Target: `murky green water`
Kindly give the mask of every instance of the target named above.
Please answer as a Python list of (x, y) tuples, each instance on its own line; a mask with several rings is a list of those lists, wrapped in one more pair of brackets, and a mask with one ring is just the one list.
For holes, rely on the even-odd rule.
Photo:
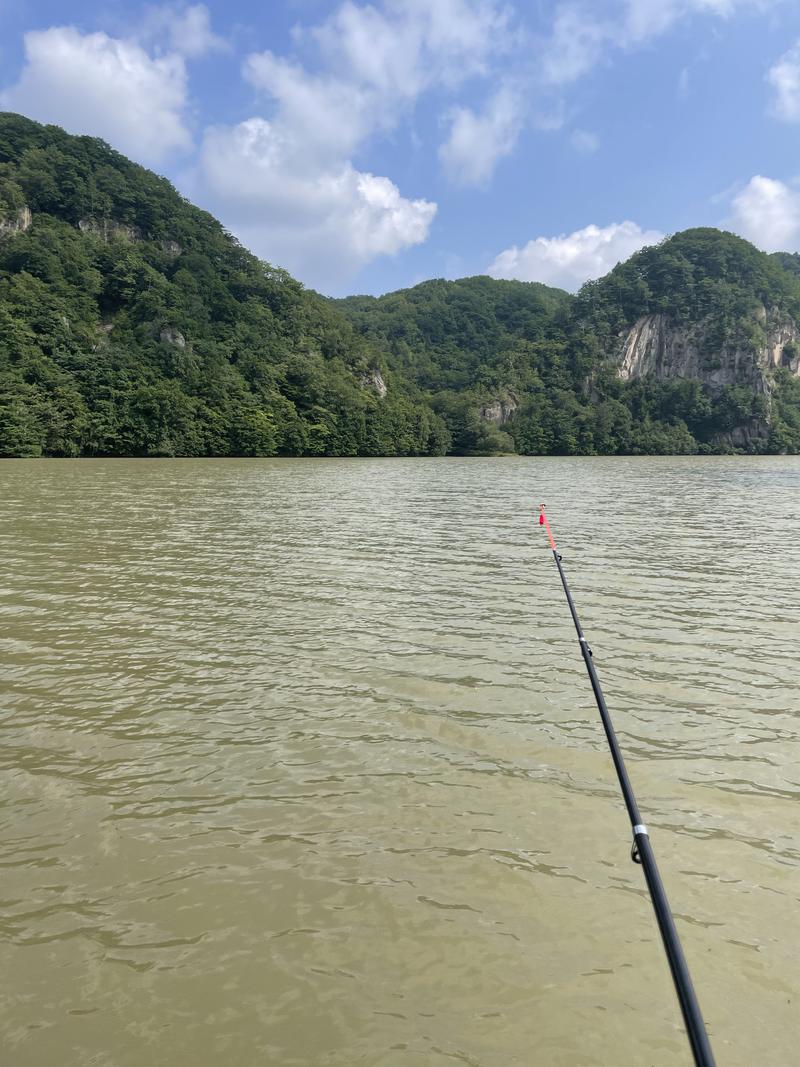
[(628, 826), (553, 562), (533, 517), (539, 500), (546, 501), (663, 873), (721, 1067), (796, 1064), (800, 997), (800, 680), (800, 463), (799, 459), (7, 462), (0, 466), (0, 1050), (8, 1067), (279, 1065), (679, 1065), (691, 1062), (640, 868), (630, 864)]

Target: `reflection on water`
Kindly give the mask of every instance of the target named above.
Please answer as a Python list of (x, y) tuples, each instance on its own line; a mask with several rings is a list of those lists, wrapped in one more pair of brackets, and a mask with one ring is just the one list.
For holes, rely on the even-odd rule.
[(654, 1065), (691, 1063), (640, 869), (630, 864), (628, 826), (552, 558), (534, 516), (545, 500), (670, 895), (720, 1065), (796, 1062), (800, 876), (800, 756), (796, 648), (800, 609), (800, 460), (776, 459), (525, 459), (400, 461), (18, 461), (0, 465), (0, 751), (3, 807), (0, 813), (0, 1048), (8, 1065), (236, 1065)]

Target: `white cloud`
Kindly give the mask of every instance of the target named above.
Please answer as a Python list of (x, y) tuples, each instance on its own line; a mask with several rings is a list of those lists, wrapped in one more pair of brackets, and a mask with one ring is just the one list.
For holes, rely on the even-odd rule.
[(565, 86), (575, 81), (596, 66), (606, 50), (613, 35), (611, 22), (597, 19), (596, 15), (583, 6), (571, 2), (557, 6), (550, 36), (543, 48), (541, 75), (545, 83), (552, 86)]
[(749, 8), (760, 12), (780, 2), (780, 0), (625, 0), (625, 12), (623, 26), (623, 35), (628, 46), (644, 43), (665, 33), (681, 20), (695, 15), (728, 18), (734, 16), (737, 12)]
[(412, 200), (402, 197), (396, 185), (387, 178), (356, 170), (348, 160), (309, 170), (284, 130), (260, 118), (253, 118), (231, 128), (220, 127), (207, 130), (202, 149), (202, 169), (207, 191), (223, 206), (226, 223), (250, 247), (265, 258), (286, 267), (313, 285), (328, 286), (352, 273), (377, 256), (389, 255), (426, 240), (437, 205), (421, 199)]
[(380, 98), (360, 85), (323, 74), (309, 74), (302, 67), (267, 52), (247, 57), (244, 66), (244, 76), (254, 86), (270, 96), (278, 105), (276, 124), (290, 136), (297, 153), (304, 155), (309, 162), (349, 156), (382, 121)]
[(478, 114), (467, 108), (455, 108), (452, 114), (450, 135), (440, 148), (440, 158), (448, 175), (455, 184), (466, 186), (486, 186), (498, 161), (512, 152), (522, 125), (524, 112), (519, 95), (509, 88), (501, 88), (487, 103), (482, 113)]
[(564, 0), (555, 7), (551, 30), (542, 47), (541, 77), (546, 85), (564, 87), (590, 72), (600, 63), (611, 59), (615, 51), (632, 51), (645, 46), (672, 29), (680, 22), (695, 16), (728, 18), (745, 9), (761, 11), (778, 4), (782, 0), (625, 0), (613, 4), (584, 0)]
[(570, 142), (575, 150), (584, 155), (590, 155), (595, 153), (598, 149), (600, 145), (600, 140), (597, 134), (590, 131), (579, 129), (575, 129), (571, 135)]
[(161, 47), (166, 43), (171, 51), (189, 58), (198, 58), (210, 52), (226, 50), (228, 46), (224, 40), (212, 32), (209, 9), (203, 4), (196, 4), (184, 7), (172, 4), (150, 8), (146, 10), (137, 34), (138, 40)]
[(770, 107), (771, 113), (778, 118), (788, 122), (800, 122), (800, 40), (795, 45), (780, 58), (768, 71), (766, 79), (775, 91), (775, 95)]
[(800, 192), (777, 180), (759, 176), (753, 177), (747, 185), (732, 201), (733, 212), (728, 224), (731, 228), (767, 252), (800, 250)]
[[(428, 200), (404, 197), (391, 179), (363, 171), (352, 160), (373, 136), (390, 132), (409, 114), (420, 94), (435, 89), (450, 94), (468, 78), (489, 74), (492, 59), (510, 46), (509, 18), (497, 0), (385, 0), (381, 6), (361, 5), (345, 0), (321, 26), (296, 31), (296, 40), (317, 58), (312, 67), (269, 51), (248, 55), (243, 66), (244, 77), (265, 97), (266, 114), (233, 126), (206, 131), (198, 175), (202, 197), (223, 216), (240, 238), (268, 260), (285, 265), (312, 284), (328, 288), (379, 255), (391, 255), (426, 240), (437, 206)], [(500, 90), (489, 104), (480, 129), (493, 139), (460, 175), (482, 182), (499, 156), (510, 150), (519, 128), (509, 93)], [(455, 163), (457, 150), (454, 146), (444, 156)]]
[(627, 45), (644, 43), (668, 31), (680, 17), (690, 11), (694, 4), (680, 0), (626, 0), (624, 15), (621, 28), (621, 42)]
[(143, 161), (153, 162), (162, 158), (171, 150), (188, 148), (192, 141), (182, 118), (186, 97), (186, 72), (182, 57), (173, 54), (154, 59), (135, 43), (109, 37), (104, 33), (82, 34), (73, 27), (56, 27), (27, 33), (24, 38), (26, 62), (18, 83), (0, 94), (0, 107), (21, 112), (33, 118), (63, 126), (72, 132), (104, 137), (117, 148)]
[(372, 133), (393, 129), (422, 93), (437, 87), (452, 91), (469, 78), (489, 73), (489, 60), (512, 45), (507, 16), (494, 0), (388, 0), (381, 9), (345, 1), (327, 21), (304, 35), (318, 47), (320, 69), (314, 73), (269, 51), (248, 56), (243, 67), (246, 79), (276, 102), (279, 121), (291, 127), (296, 138), (303, 141), (307, 155), (334, 150), (349, 155)]
[(653, 230), (644, 231), (633, 222), (626, 221), (601, 228), (593, 224), (564, 236), (535, 238), (521, 248), (514, 246), (501, 252), (489, 267), (488, 272), (492, 277), (541, 282), (574, 291), (586, 281), (600, 277), (644, 246), (658, 243), (665, 235)]
[(496, 0), (388, 0), (381, 9), (371, 6), (359, 6), (350, 0), (346, 0), (326, 23), (312, 31), (329, 69), (340, 77), (372, 88), (389, 98), (413, 98), (435, 83), (455, 87), (468, 78), (488, 73), (489, 58), (508, 49), (512, 41), (508, 11)]

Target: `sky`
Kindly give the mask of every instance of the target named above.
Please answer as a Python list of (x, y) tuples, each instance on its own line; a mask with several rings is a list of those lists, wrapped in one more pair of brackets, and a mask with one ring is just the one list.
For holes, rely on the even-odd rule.
[(185, 196), (212, 213), (253, 252), (327, 294), (380, 293), (410, 286), (428, 278), (487, 274), (577, 289), (645, 245), (690, 226), (716, 226), (739, 233), (766, 251), (800, 251), (800, 4), (795, 0), (442, 0), (211, 0), (207, 3), (138, 3), (134, 0), (0, 0), (0, 108), (101, 138), (128, 156), (168, 177)]

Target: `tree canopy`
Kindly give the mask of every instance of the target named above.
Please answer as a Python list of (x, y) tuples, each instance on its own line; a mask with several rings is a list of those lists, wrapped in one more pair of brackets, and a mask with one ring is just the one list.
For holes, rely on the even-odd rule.
[(382, 399), (372, 383), (388, 371), (382, 355), (325, 299), (309, 291), (287, 273), (253, 257), (213, 218), (184, 200), (166, 180), (134, 164), (95, 138), (69, 136), (59, 129), (7, 114), (0, 116), (0, 224), (12, 222), (25, 206), (32, 212), (32, 224), (23, 231), (6, 229), (0, 240), (0, 455), (381, 455), (442, 453), (451, 443), (444, 423), (429, 407), (414, 402), (397, 382)]
[[(249, 254), (212, 216), (188, 203), (165, 179), (133, 163), (96, 138), (81, 137), (10, 114), (0, 114), (0, 456), (379, 455), (697, 452), (738, 449), (800, 451), (800, 383), (796, 376), (798, 349), (790, 339), (765, 392), (741, 380), (718, 387), (678, 377), (621, 381), (616, 369), (623, 335), (643, 315), (660, 314), (698, 336), (711, 364), (728, 345), (755, 352), (766, 343), (764, 312), (784, 316), (791, 336), (800, 317), (800, 256), (764, 254), (736, 236), (711, 229), (689, 230), (638, 253), (574, 297), (548, 286), (481, 277), (432, 281), (378, 298), (360, 296), (334, 302), (306, 289), (288, 273)], [(768, 431), (749, 435), (742, 428), (767, 425)]]

